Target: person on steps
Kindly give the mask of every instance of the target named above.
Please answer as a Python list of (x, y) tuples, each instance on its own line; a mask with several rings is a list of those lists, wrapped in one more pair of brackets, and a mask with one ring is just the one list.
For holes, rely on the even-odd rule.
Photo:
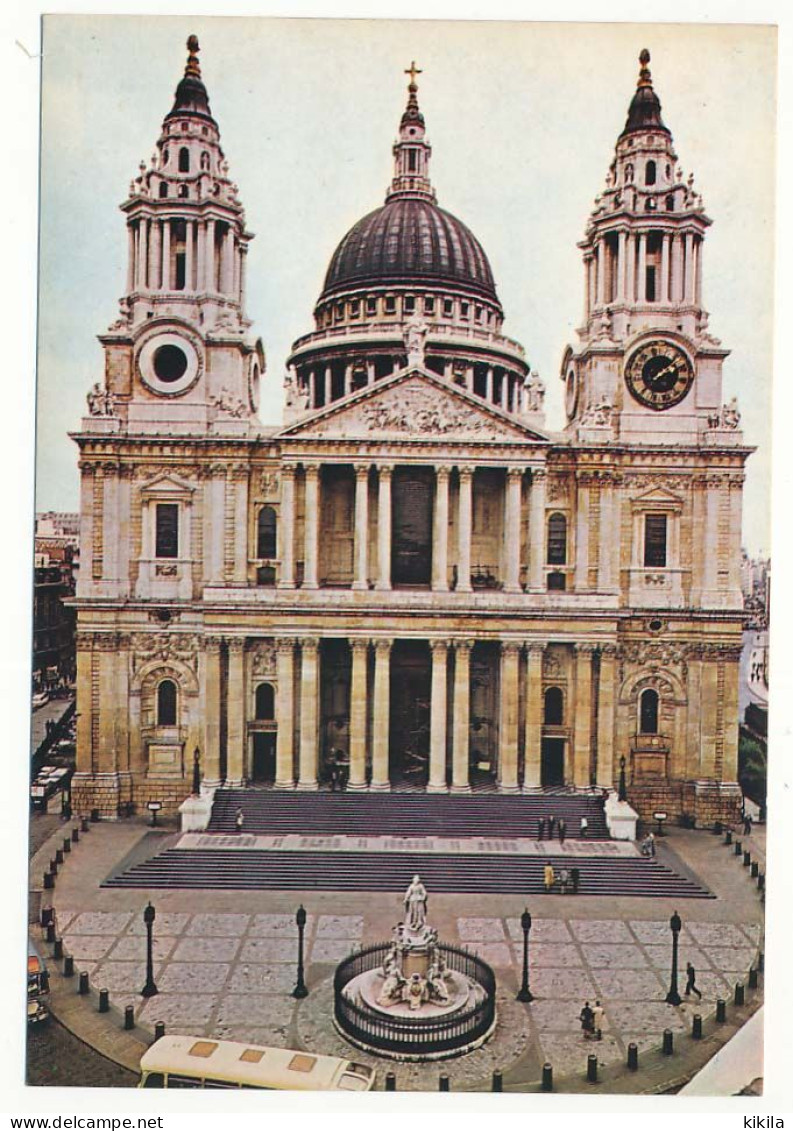
[(244, 814), (242, 808), (238, 806), (235, 816), (235, 830), (238, 835), (242, 832), (244, 824)]
[(549, 894), (552, 892), (555, 881), (554, 867), (549, 863), (544, 866), (544, 884), (546, 893)]

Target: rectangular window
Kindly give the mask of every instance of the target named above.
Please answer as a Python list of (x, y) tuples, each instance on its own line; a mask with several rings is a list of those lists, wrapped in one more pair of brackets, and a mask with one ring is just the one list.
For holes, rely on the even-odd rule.
[(408, 151), (408, 167), (410, 172), (415, 172), (417, 164), (416, 159), (417, 155), (415, 150), (412, 149)]
[(667, 564), (667, 516), (662, 514), (647, 514), (645, 518), (644, 563), (645, 567), (664, 568)]
[(377, 311), (377, 302), (376, 298), (367, 298), (366, 303), (367, 315), (376, 315)]
[(156, 558), (178, 558), (178, 533), (179, 511), (178, 504), (162, 503), (156, 505), (156, 523), (155, 554)]
[(180, 290), (185, 289), (186, 281), (186, 257), (184, 253), (177, 253), (175, 258), (176, 266), (176, 272), (175, 289)]
[(404, 312), (407, 314), (411, 314), (415, 312), (415, 296), (405, 296), (404, 301)]
[(656, 270), (654, 266), (648, 266), (646, 269), (646, 299), (648, 302), (652, 302), (656, 301)]
[(395, 314), (396, 310), (396, 301), (395, 297), (388, 296), (385, 300), (385, 314)]
[(462, 302), (460, 310), (461, 310), (461, 318), (467, 318), (469, 314), (469, 304), (466, 302)]
[(425, 313), (430, 314), (434, 313), (435, 307), (435, 301), (434, 297), (430, 296), (426, 296), (424, 299), (424, 309)]
[(445, 316), (451, 317), (453, 313), (453, 300), (444, 300), (443, 308), (443, 312)]

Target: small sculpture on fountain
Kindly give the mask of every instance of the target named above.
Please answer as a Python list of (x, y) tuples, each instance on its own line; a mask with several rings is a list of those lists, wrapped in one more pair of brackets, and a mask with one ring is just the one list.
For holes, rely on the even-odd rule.
[(405, 917), (405, 925), (410, 932), (419, 933), (425, 929), (426, 925), (427, 901), (427, 892), (417, 873), (406, 891), (404, 899)]

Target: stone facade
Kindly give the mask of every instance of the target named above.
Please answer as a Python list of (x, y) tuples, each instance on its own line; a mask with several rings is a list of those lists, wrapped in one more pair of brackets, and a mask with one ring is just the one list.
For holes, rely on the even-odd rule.
[(265, 354), (244, 313), (244, 263), (249, 234), (190, 41), (188, 65), (150, 167), (141, 169), (123, 206), (128, 228), (128, 284), (118, 320), (101, 339), (107, 359), (104, 386), (93, 389), (80, 433), (82, 565), (78, 590), (78, 770), (73, 783), (75, 803), (113, 814), (122, 801), (158, 799), (171, 810), (189, 793), (196, 748), (207, 784), (269, 781), (279, 788), (317, 789), (335, 758), (345, 764), (349, 790), (418, 786), (452, 794), (490, 785), (508, 793), (556, 785), (613, 788), (624, 757), (630, 800), (645, 817), (659, 807), (706, 823), (735, 811), (741, 630), (741, 498), (745, 458), (737, 407), (721, 404), (721, 363), (728, 353), (709, 334), (699, 295), (707, 217), (690, 181), (683, 181), (644, 58), (639, 83), (608, 179), (581, 242), (588, 282), (584, 324), (562, 363), (569, 423), (561, 436), (545, 430), (542, 381), (528, 370), (521, 346), (500, 334), (503, 315), (484, 252), (465, 226), (436, 207), (414, 74), (395, 149), (395, 176), (383, 210), (396, 242), (378, 251), (382, 214), (356, 224), (331, 262), (312, 333), (296, 341), (286, 377), (284, 426), (263, 428), (256, 415)]

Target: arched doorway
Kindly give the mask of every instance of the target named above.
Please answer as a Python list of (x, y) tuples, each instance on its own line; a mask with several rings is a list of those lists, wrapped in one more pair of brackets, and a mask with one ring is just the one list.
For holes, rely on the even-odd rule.
[(431, 681), (431, 663), (430, 650), (426, 641), (399, 641), (394, 644), (391, 657), (389, 750), (390, 754), (389, 779), (392, 784), (426, 786), (428, 778), (430, 733)]
[(275, 781), (276, 742), (275, 691), (273, 685), (267, 682), (262, 682), (255, 688), (255, 721), (252, 736), (251, 781), (255, 783), (266, 783)]

